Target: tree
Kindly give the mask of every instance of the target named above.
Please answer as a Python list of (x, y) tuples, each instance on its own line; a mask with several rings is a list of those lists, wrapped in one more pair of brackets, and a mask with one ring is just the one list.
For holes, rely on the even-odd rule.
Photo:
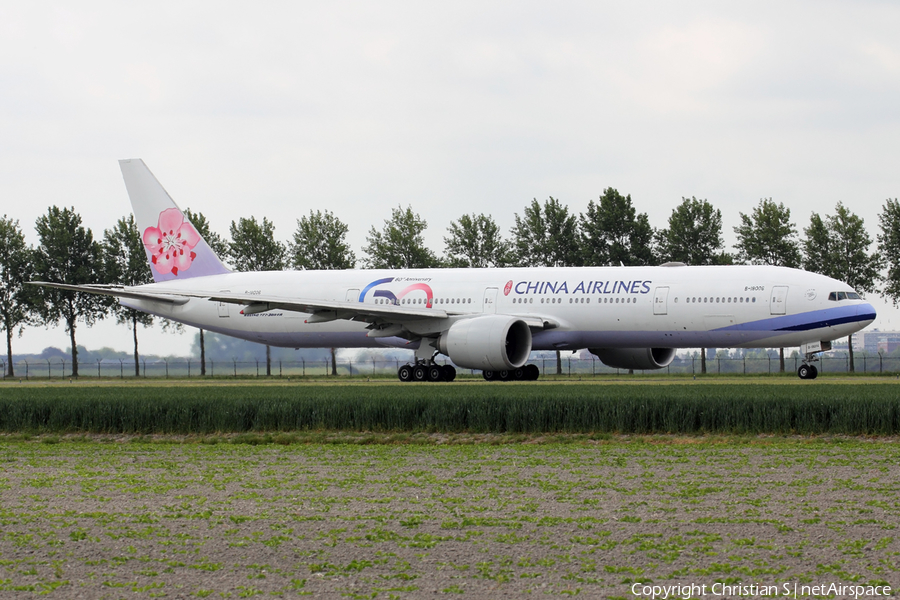
[[(352, 269), (356, 263), (356, 256), (345, 241), (349, 227), (328, 211), (310, 211), (309, 217), (301, 217), (293, 236), (294, 242), (290, 250), (294, 267), (298, 269), (329, 270), (338, 269)], [(332, 376), (337, 376), (336, 361), (336, 348), (330, 348)]]
[[(228, 246), (229, 255), (236, 270), (241, 271), (276, 271), (285, 269), (286, 248), (284, 244), (276, 240), (274, 236), (274, 224), (264, 217), (261, 223), (257, 222), (254, 216), (248, 219), (242, 218), (236, 223), (232, 221), (230, 228), (231, 240)], [(266, 360), (267, 376), (271, 375), (271, 347), (266, 344)]]
[[(577, 221), (574, 215), (569, 215), (567, 207), (563, 206), (557, 199), (550, 197), (542, 207), (535, 198), (523, 211), (523, 216), (515, 215), (515, 225), (512, 232), (517, 264), (523, 266), (576, 266), (579, 261), (577, 234)], [(561, 352), (557, 350), (557, 374), (562, 374)]]
[[(721, 211), (713, 208), (707, 200), (683, 197), (680, 205), (673, 210), (668, 221), (669, 226), (658, 232), (660, 253), (667, 261), (677, 261), (692, 265), (730, 264), (732, 257), (723, 251), (722, 224)], [(706, 348), (701, 350), (701, 372), (706, 374)]]
[(348, 226), (329, 211), (310, 211), (309, 216), (298, 219), (297, 225), (289, 251), (294, 268), (307, 270), (353, 269), (356, 263), (356, 258), (346, 241)]
[(440, 262), (433, 252), (425, 246), (423, 234), (428, 224), (408, 206), (405, 210), (399, 207), (392, 209), (392, 217), (385, 221), (382, 231), (377, 231), (373, 225), (366, 238), (368, 243), (362, 250), (367, 256), (365, 263), (368, 268), (385, 269), (398, 269), (427, 268), (440, 266)]
[[(116, 226), (110, 230), (105, 230), (102, 244), (104, 255), (104, 278), (107, 283), (129, 286), (142, 285), (153, 281), (153, 277), (147, 261), (147, 257), (140, 233), (133, 216), (129, 215), (118, 220)], [(153, 316), (147, 313), (131, 309), (117, 303), (111, 307), (119, 324), (130, 323), (133, 335), (135, 376), (140, 377), (137, 326), (149, 327), (153, 322)]]
[(502, 267), (509, 263), (511, 246), (509, 242), (502, 239), (499, 228), (491, 216), (471, 214), (462, 216), (447, 227), (448, 236), (444, 237), (446, 261), (448, 266), (467, 268)]
[[(92, 232), (81, 225), (81, 217), (71, 209), (51, 206), (46, 214), (37, 219), (36, 228), (40, 242), (34, 254), (35, 273), (38, 278), (44, 281), (77, 285), (94, 284), (102, 281), (102, 263), (97, 259), (103, 255), (100, 244), (94, 241)], [(42, 301), (38, 306), (40, 317), (45, 324), (55, 324), (64, 321), (66, 329), (70, 336), (72, 363), (72, 377), (78, 377), (78, 353), (76, 341), (76, 326), (79, 319), (89, 326), (105, 315), (111, 302), (107, 297), (50, 288), (41, 288), (40, 293)]]
[(653, 249), (653, 231), (646, 213), (637, 214), (630, 196), (622, 196), (615, 188), (606, 188), (597, 205), (591, 200), (588, 205), (586, 214), (581, 214), (579, 223), (581, 252), (583, 264), (597, 266), (622, 264), (632, 266), (656, 264)]
[[(758, 265), (782, 266), (796, 268), (801, 265), (802, 259), (796, 228), (790, 221), (790, 210), (781, 203), (776, 204), (770, 199), (761, 199), (757, 207), (753, 209), (750, 216), (740, 212), (741, 225), (733, 228), (738, 240), (736, 246), (738, 261)], [(779, 348), (780, 373), (785, 371), (784, 348)]]
[[(198, 211), (195, 213), (188, 208), (183, 211), (184, 216), (194, 227), (199, 234), (221, 260), (227, 260), (228, 254), (228, 246), (221, 236), (211, 230), (208, 221), (204, 215)], [(206, 364), (204, 330), (198, 327), (199, 335), (199, 341), (201, 368), (201, 376), (206, 376)], [(163, 325), (164, 330), (171, 326), (175, 330), (180, 332), (182, 328), (180, 323), (176, 323), (172, 321), (166, 321)]]
[[(824, 220), (816, 213), (811, 214), (810, 226), (804, 230), (807, 238), (803, 241), (804, 255), (804, 266), (807, 270), (817, 272), (844, 282), (861, 294), (875, 291), (882, 263), (881, 256), (876, 252), (871, 254), (867, 251), (873, 242), (865, 228), (863, 219), (849, 211), (840, 201), (836, 206), (835, 214), (826, 216)], [(848, 337), (850, 372), (855, 371), (852, 342), (852, 335)]]
[(668, 227), (659, 231), (657, 235), (661, 257), (665, 260), (683, 262), (690, 265), (731, 264), (731, 256), (724, 252), (724, 242), (722, 236), (722, 218), (720, 209), (716, 209), (706, 200), (700, 200), (693, 198), (682, 198), (682, 203), (672, 211), (668, 221)]
[(21, 336), (22, 327), (33, 321), (33, 292), (24, 284), (31, 279), (33, 268), (33, 250), (26, 245), (24, 235), (17, 220), (13, 220), (5, 215), (0, 220), (0, 319), (6, 333), (7, 351), (7, 376), (14, 377), (12, 342), (13, 332), (18, 328)]
[(735, 245), (737, 261), (757, 265), (769, 265), (796, 268), (800, 267), (802, 259), (797, 229), (790, 221), (790, 210), (781, 203), (777, 204), (770, 198), (760, 200), (758, 206), (753, 209), (749, 215), (740, 212), (741, 225), (733, 228), (738, 240)]
[(191, 223), (200, 235), (218, 257), (222, 260), (227, 260), (229, 254), (228, 249), (228, 243), (218, 234), (211, 230), (207, 218), (200, 212), (194, 212), (188, 208), (183, 211), (185, 219)]
[(575, 266), (580, 263), (577, 236), (577, 219), (556, 199), (551, 197), (541, 206), (535, 198), (525, 209), (521, 218), (516, 212), (512, 233), (516, 262), (521, 266)]
[(285, 269), (286, 248), (284, 244), (276, 240), (274, 236), (274, 224), (264, 217), (261, 223), (257, 221), (255, 217), (240, 218), (238, 222), (232, 221), (230, 228), (231, 240), (228, 244), (228, 254), (236, 271), (276, 271)]
[(896, 199), (887, 199), (879, 216), (879, 222), (881, 231), (877, 236), (879, 252), (883, 258), (887, 268), (887, 273), (883, 295), (892, 300), (895, 306), (900, 302), (900, 202)]

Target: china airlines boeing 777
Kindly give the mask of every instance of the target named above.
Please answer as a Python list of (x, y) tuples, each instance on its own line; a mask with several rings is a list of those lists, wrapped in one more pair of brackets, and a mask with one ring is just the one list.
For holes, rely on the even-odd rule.
[(286, 347), (404, 348), (414, 350), (414, 361), (398, 370), (400, 380), (438, 381), (454, 379), (455, 369), (435, 364), (434, 358), (442, 353), (459, 367), (482, 370), (486, 380), (536, 380), (537, 368), (526, 363), (532, 350), (589, 350), (608, 366), (631, 369), (658, 369), (669, 365), (679, 347), (749, 348), (799, 346), (804, 360), (797, 374), (804, 379), (816, 378), (816, 354), (830, 348), (830, 341), (859, 331), (875, 320), (875, 309), (845, 283), (820, 275), (789, 268), (761, 266), (685, 266), (679, 262), (653, 267), (520, 268), (232, 272), (218, 259), (140, 158), (119, 161), (155, 282), (139, 286), (75, 286), (52, 282), (43, 285), (117, 297), (122, 305), (189, 325), (264, 344)]

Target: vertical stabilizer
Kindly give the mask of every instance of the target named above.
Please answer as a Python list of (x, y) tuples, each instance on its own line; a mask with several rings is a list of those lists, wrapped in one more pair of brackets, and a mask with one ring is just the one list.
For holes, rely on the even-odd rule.
[(159, 282), (228, 273), (230, 272), (199, 234), (191, 223), (186, 220), (182, 212), (141, 159), (126, 159), (119, 162), (127, 190), (155, 281)]

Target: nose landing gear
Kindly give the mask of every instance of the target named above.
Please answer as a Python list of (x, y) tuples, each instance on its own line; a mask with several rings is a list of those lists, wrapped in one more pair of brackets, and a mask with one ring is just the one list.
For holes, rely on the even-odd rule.
[(818, 378), (818, 370), (812, 363), (819, 361), (819, 353), (831, 350), (832, 346), (830, 341), (815, 341), (805, 343), (800, 345), (800, 355), (804, 357), (802, 363), (797, 372), (800, 379), (809, 380)]
[(817, 378), (818, 374), (818, 370), (814, 365), (806, 364), (802, 364), (798, 369), (798, 375), (800, 379), (813, 379)]

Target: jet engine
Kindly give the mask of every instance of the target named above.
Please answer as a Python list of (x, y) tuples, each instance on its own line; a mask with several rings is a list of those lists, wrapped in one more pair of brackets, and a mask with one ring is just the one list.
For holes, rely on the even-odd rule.
[(614, 368), (644, 370), (660, 369), (669, 365), (674, 359), (676, 352), (676, 348), (590, 348), (590, 352), (594, 354), (606, 365)]
[(525, 364), (531, 351), (532, 339), (530, 328), (525, 322), (514, 317), (502, 315), (485, 315), (458, 321), (440, 336), (438, 343), (439, 350), (446, 355), (457, 365), (464, 368), (497, 371), (519, 368)]

